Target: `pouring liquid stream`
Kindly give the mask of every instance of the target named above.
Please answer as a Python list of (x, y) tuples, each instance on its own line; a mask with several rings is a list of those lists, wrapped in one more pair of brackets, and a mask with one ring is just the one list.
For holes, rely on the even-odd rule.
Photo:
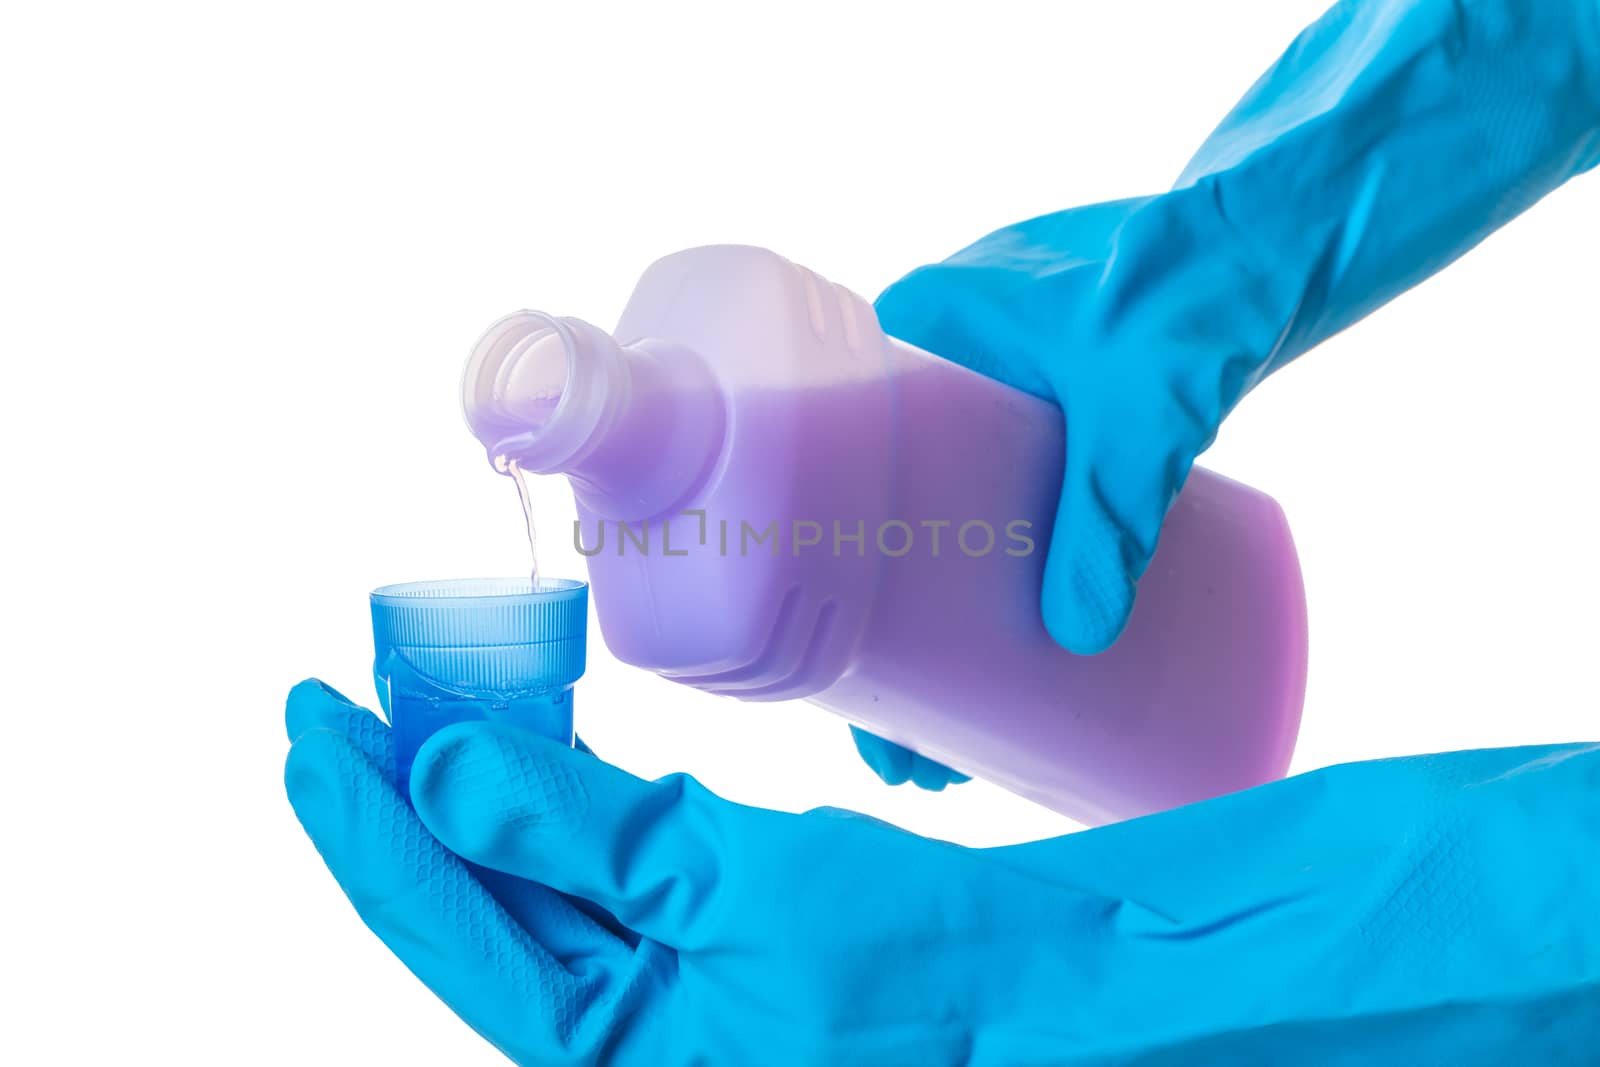
[(495, 458), (494, 466), (497, 471), (509, 475), (516, 487), (524, 516), (527, 539), (529, 544), (531, 564), (530, 575), (534, 588), (538, 588), (539, 574), (536, 531), (531, 498), (525, 475), (515, 459), (502, 455)]

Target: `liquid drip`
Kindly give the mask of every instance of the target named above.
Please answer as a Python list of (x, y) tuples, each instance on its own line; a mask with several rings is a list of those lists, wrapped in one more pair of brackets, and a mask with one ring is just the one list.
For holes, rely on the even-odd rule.
[(535, 588), (537, 588), (539, 575), (536, 531), (531, 498), (525, 475), (516, 460), (502, 455), (495, 458), (494, 465), (499, 472), (509, 475), (516, 486), (525, 521), (526, 533), (530, 551), (531, 565), (530, 576)]

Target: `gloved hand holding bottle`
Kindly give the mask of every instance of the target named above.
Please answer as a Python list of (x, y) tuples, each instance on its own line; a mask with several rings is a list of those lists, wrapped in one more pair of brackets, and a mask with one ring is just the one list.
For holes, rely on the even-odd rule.
[[(1065, 414), (1068, 460), (1044, 577), (1042, 612), (1050, 635), (1071, 652), (1096, 653), (1109, 646), (1124, 627), (1163, 520), (1196, 458), (1240, 399), (1266, 376), (1445, 266), (1560, 184), (1600, 162), (1600, 5), (1593, 0), (1364, 0), (1346, 0), (1304, 32), (1204, 143), (1170, 192), (1072, 209), (1008, 226), (937, 264), (916, 270), (882, 294), (875, 307), (887, 333), (1061, 404)], [(951, 776), (940, 765), (857, 730), (861, 755), (887, 780), (940, 788)]]

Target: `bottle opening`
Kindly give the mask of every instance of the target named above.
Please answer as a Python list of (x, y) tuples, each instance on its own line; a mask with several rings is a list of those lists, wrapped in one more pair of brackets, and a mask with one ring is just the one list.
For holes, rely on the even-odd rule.
[(473, 349), (463, 376), (462, 399), (467, 423), (497, 466), (515, 459), (527, 473), (549, 473), (566, 469), (565, 465), (593, 444), (593, 438), (629, 388), (622, 351), (610, 335), (581, 320), (522, 310), (493, 324)]
[(500, 320), (482, 337), (469, 359), (463, 384), (463, 398), (469, 421), (488, 423), (501, 432), (538, 433), (553, 419), (567, 390), (573, 354), (567, 335), (555, 320), (538, 312), (522, 311)]
[(551, 326), (540, 326), (526, 337), (516, 342), (501, 365), (496, 384), (496, 394), (504, 398), (532, 433), (541, 429), (554, 412), (564, 392), (568, 378), (568, 350), (560, 334)]

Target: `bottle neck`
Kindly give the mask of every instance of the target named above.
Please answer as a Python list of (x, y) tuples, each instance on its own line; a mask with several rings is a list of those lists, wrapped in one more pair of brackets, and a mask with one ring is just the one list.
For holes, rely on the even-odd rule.
[(693, 493), (721, 450), (725, 416), (721, 391), (702, 358), (694, 350), (653, 339), (622, 346), (603, 330), (581, 320), (522, 311), (496, 322), (473, 349), (463, 381), (463, 402), (468, 424), (499, 470), (512, 461), (528, 473), (569, 475), (584, 505), (601, 517), (630, 521), (661, 515)]

